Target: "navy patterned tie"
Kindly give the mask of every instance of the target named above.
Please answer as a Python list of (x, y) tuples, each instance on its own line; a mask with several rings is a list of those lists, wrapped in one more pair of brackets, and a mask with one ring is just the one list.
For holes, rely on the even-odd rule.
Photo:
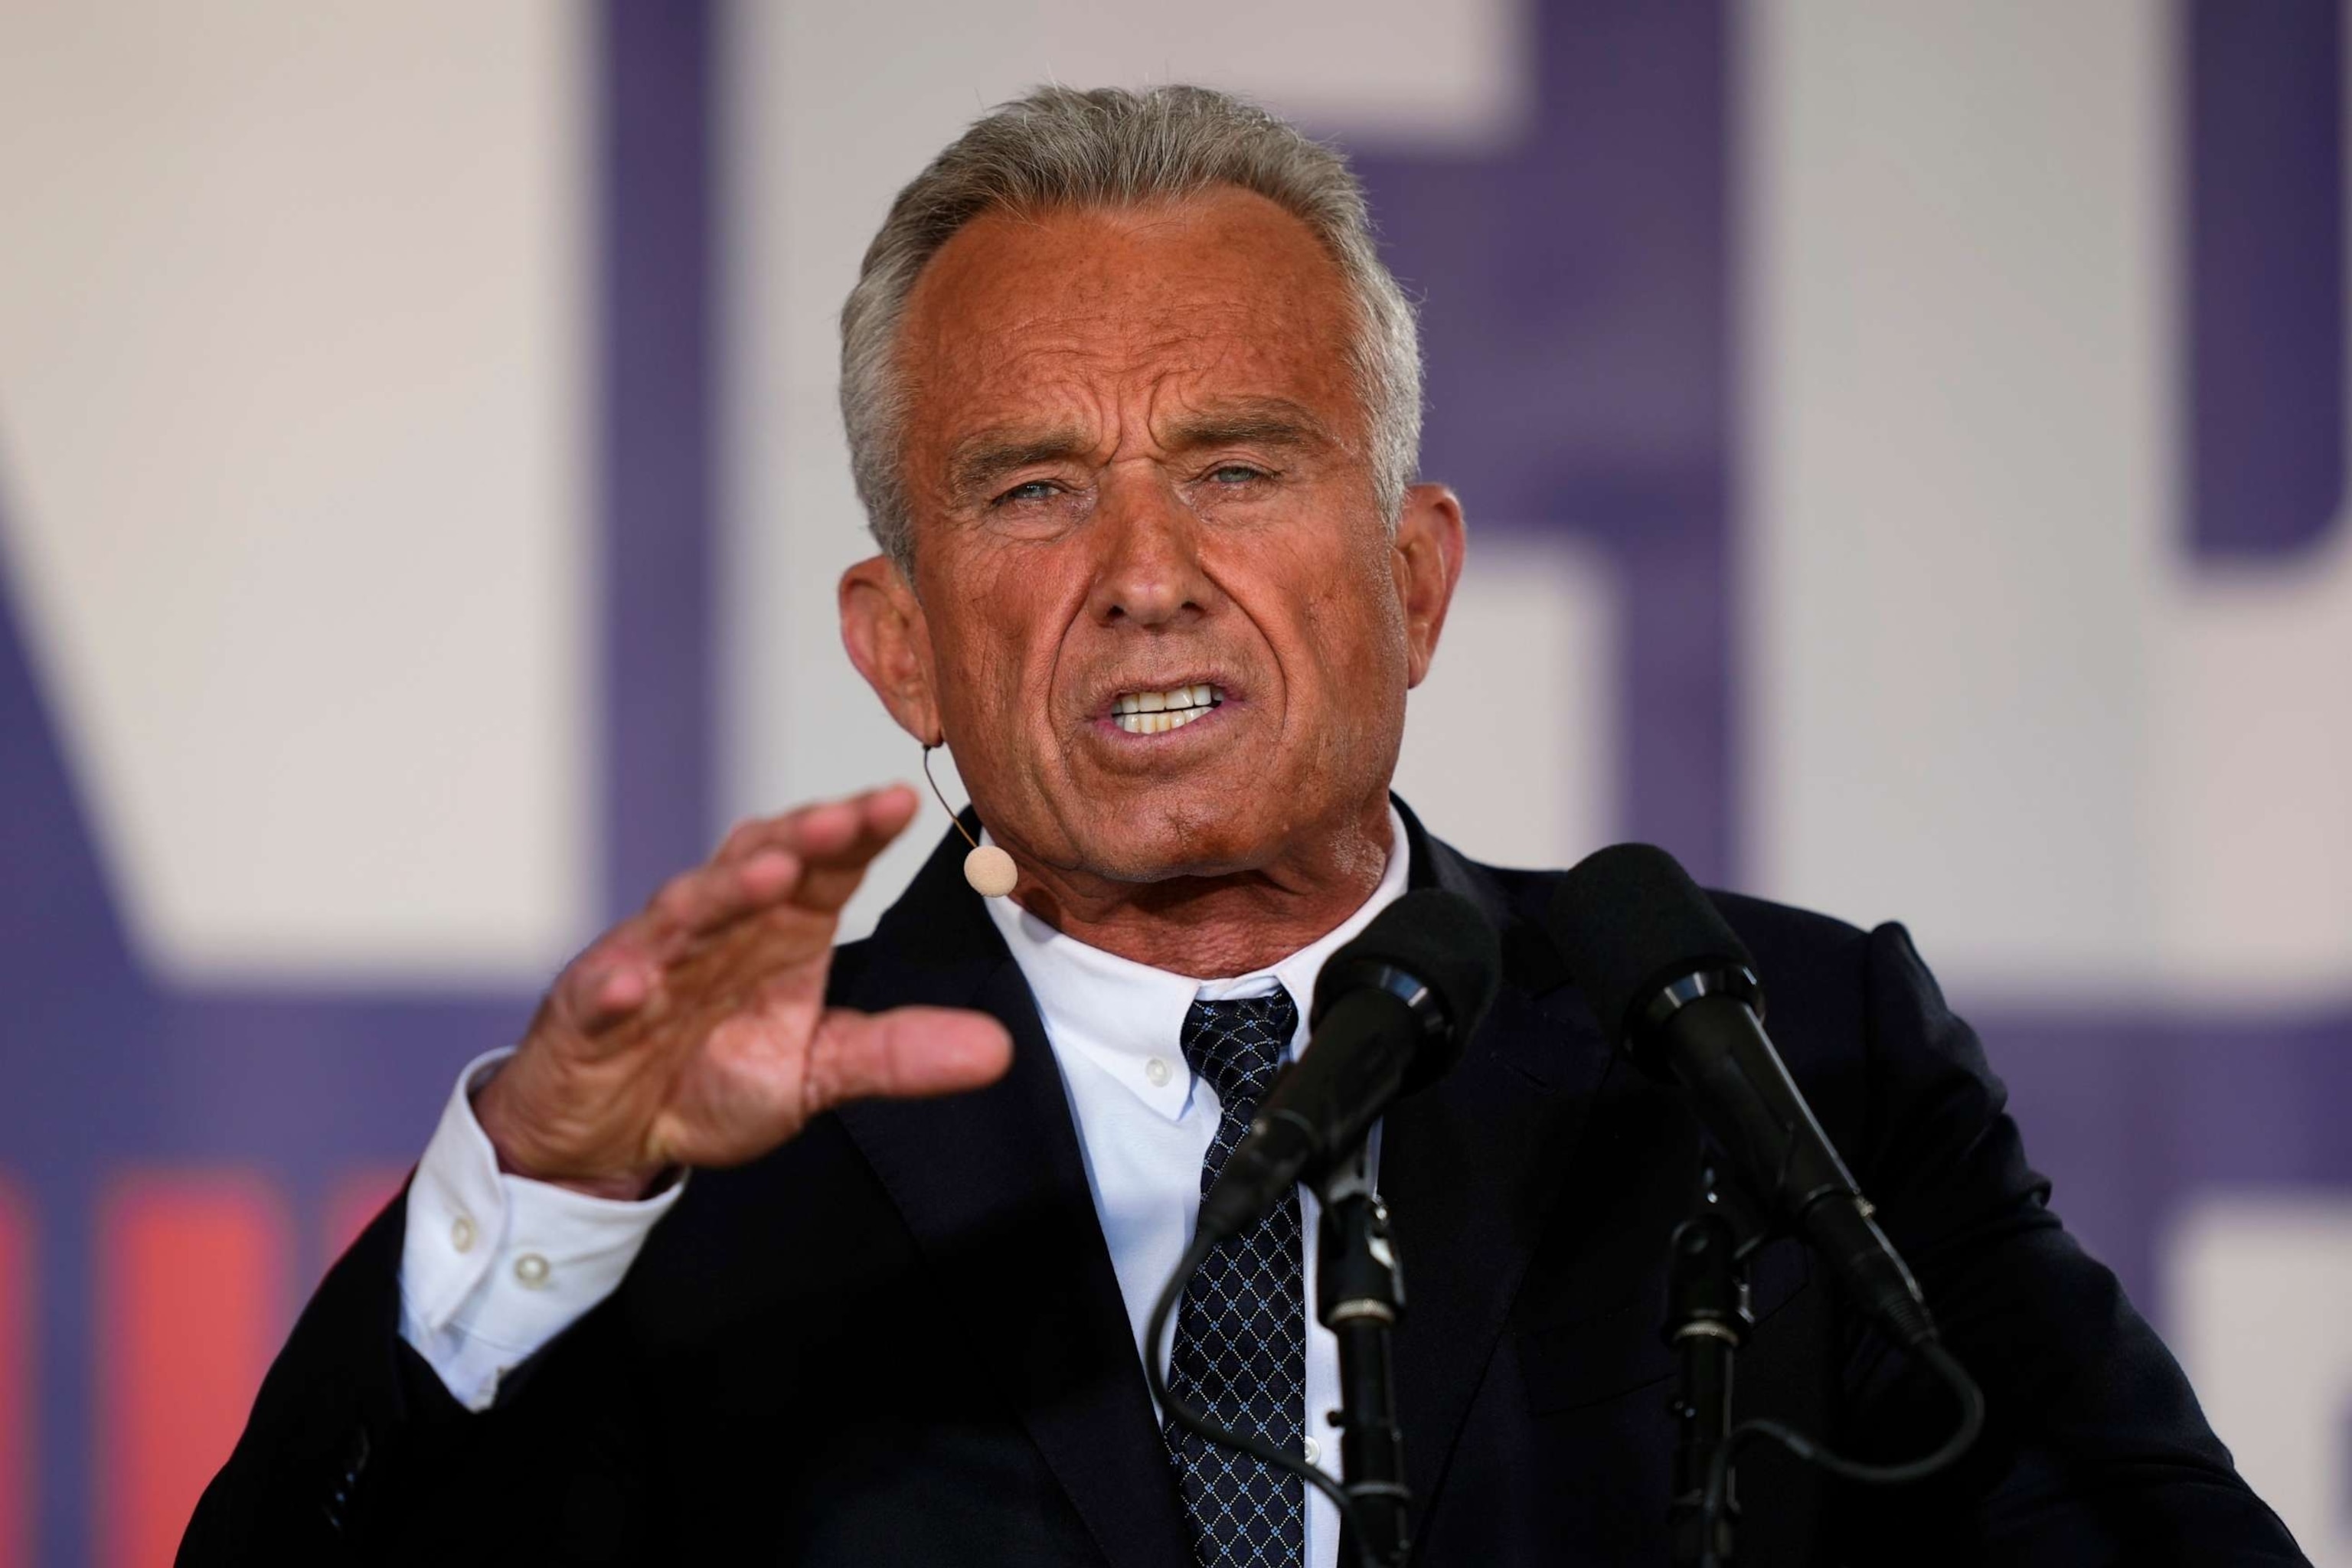
[[(1301, 1215), (1295, 1190), (1252, 1228), (1218, 1245), (1189, 1283), (1179, 1309), (1168, 1383), (1171, 1394), (1228, 1429), (1250, 1433), (1275, 1446), (1297, 1451), (1304, 1433), (1305, 1314)], [(1303, 1486), (1297, 1477), (1244, 1454), (1214, 1446), (1169, 1421), (1163, 1431), (1202, 1568), (1301, 1568), (1304, 1559)], [(1297, 1022), (1297, 1007), (1286, 991), (1266, 996), (1193, 1005), (1185, 1020), (1181, 1046), (1187, 1062), (1217, 1091), (1221, 1118), (1201, 1176), (1203, 1196), (1243, 1137), (1259, 1100), (1274, 1078)]]

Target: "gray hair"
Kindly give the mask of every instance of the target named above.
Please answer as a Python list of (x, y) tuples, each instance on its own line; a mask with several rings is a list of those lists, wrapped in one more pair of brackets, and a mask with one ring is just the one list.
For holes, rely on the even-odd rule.
[(985, 214), (1071, 206), (1135, 206), (1227, 184), (1264, 195), (1304, 222), (1336, 261), (1353, 298), (1357, 321), (1348, 357), (1366, 420), (1375, 500), (1392, 524), (1417, 468), (1422, 410), (1422, 370), (1413, 310), (1378, 255), (1363, 190), (1341, 154), (1264, 110), (1212, 89), (1171, 84), (1142, 91), (1041, 87), (981, 118), (898, 194), (868, 250), (842, 314), (841, 402), (856, 486), (877, 542), (911, 575), (911, 517), (903, 482), (900, 437), (906, 401), (895, 365), (897, 334), (906, 303), (925, 265), (962, 226)]

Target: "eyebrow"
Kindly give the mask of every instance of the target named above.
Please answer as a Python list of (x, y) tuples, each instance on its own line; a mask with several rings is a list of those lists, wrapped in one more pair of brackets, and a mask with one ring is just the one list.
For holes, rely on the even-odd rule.
[(1003, 475), (1034, 465), (1075, 460), (1085, 457), (1093, 445), (1073, 427), (1026, 435), (1001, 430), (982, 432), (960, 441), (949, 458), (950, 493), (963, 497), (991, 488)]
[[(1165, 445), (1173, 453), (1244, 443), (1294, 449), (1318, 449), (1335, 444), (1323, 422), (1304, 406), (1284, 398), (1244, 399), (1190, 413), (1177, 420), (1168, 430)], [(1033, 465), (1085, 460), (1096, 444), (1076, 426), (1027, 431), (1002, 427), (968, 436), (951, 451), (948, 465), (950, 493), (964, 497), (988, 489), (1003, 476)]]
[(1249, 399), (1216, 405), (1181, 417), (1170, 428), (1168, 445), (1174, 451), (1239, 443), (1252, 443), (1295, 448), (1313, 448), (1332, 444), (1332, 437), (1321, 420), (1305, 407), (1284, 398)]

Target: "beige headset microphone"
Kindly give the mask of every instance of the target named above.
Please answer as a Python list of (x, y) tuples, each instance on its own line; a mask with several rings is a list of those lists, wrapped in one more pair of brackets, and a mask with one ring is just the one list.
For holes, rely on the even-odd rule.
[(980, 844), (948, 804), (931, 772), (929, 755), (940, 742), (926, 743), (922, 752), (922, 767), (927, 781), (943, 809), (947, 810), (957, 829), (971, 847), (963, 866), (965, 879), (974, 890), (986, 897), (1005, 897), (1013, 891), (1018, 879), (1017, 868), (1009, 854), (999, 846)]

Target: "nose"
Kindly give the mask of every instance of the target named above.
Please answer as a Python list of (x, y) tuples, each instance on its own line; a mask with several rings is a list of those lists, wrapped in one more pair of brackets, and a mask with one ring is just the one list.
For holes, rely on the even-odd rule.
[(1108, 484), (1092, 523), (1100, 552), (1087, 606), (1098, 625), (1124, 624), (1154, 628), (1180, 626), (1204, 614), (1216, 592), (1202, 566), (1199, 552), (1201, 523), (1162, 479), (1135, 475), (1123, 483)]

